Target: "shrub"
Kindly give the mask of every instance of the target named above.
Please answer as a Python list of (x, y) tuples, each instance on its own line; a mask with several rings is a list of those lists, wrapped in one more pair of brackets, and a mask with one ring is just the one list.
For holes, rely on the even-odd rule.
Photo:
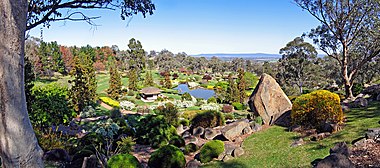
[(80, 117), (83, 118), (87, 118), (96, 116), (96, 110), (91, 106), (86, 106), (80, 114)]
[(155, 148), (164, 145), (168, 144), (168, 143), (172, 136), (173, 136), (177, 135), (176, 130), (176, 128), (168, 123), (163, 115), (145, 115), (136, 126), (136, 132), (137, 142), (140, 144), (145, 144), (150, 145)]
[(190, 143), (186, 145), (185, 148), (184, 153), (187, 154), (195, 152), (198, 150), (199, 150), (199, 148), (196, 144), (192, 143)]
[(200, 106), (207, 103), (207, 101), (202, 98), (196, 98), (196, 102), (197, 101), (195, 105), (198, 106)]
[(207, 101), (207, 103), (217, 103), (216, 98), (214, 97), (210, 97)]
[(189, 126), (190, 122), (188, 119), (182, 119), (181, 121), (180, 119), (180, 124), (182, 124), (184, 126)]
[(53, 125), (67, 124), (72, 118), (76, 116), (76, 114), (72, 108), (69, 108), (68, 91), (67, 87), (61, 86), (54, 82), (47, 85), (35, 85), (32, 89), (31, 97), (32, 95), (33, 99), (33, 103), (30, 104), (31, 108), (31, 111), (29, 111), (29, 116), (32, 124), (35, 128), (39, 127), (40, 129), (50, 127)]
[(140, 94), (136, 94), (135, 98), (137, 99), (141, 99), (142, 98)]
[(230, 113), (229, 114), (225, 114), (224, 116), (226, 120), (233, 120), (234, 119), (234, 115)]
[(181, 136), (175, 135), (174, 137), (173, 135), (169, 142), (169, 144), (173, 145), (177, 147), (181, 147), (185, 146), (185, 142), (183, 138)]
[(233, 106), (235, 110), (243, 110), (244, 109), (244, 105), (243, 104), (238, 102), (234, 102), (233, 104), (232, 102), (232, 106)]
[(127, 136), (125, 137), (121, 137), (119, 141), (116, 142), (117, 146), (116, 151), (115, 149), (115, 153), (130, 153), (132, 150), (132, 146), (136, 144), (135, 143), (131, 137)]
[(135, 104), (129, 101), (121, 101), (120, 103), (120, 107), (124, 110), (133, 110), (131, 109), (135, 108)]
[(209, 104), (204, 104), (200, 106), (201, 110), (206, 110), (219, 111), (221, 109), (219, 104), (215, 103), (207, 103)]
[(254, 122), (261, 125), (263, 124), (263, 120), (261, 116), (257, 116), (254, 118)]
[(227, 113), (229, 113), (233, 111), (233, 106), (229, 105), (223, 105), (222, 112)]
[(218, 140), (213, 140), (208, 142), (203, 145), (200, 151), (200, 156), (199, 154), (200, 160), (203, 164), (204, 163), (210, 162), (213, 158), (217, 158), (224, 150), (224, 144), (222, 141)]
[(225, 119), (222, 113), (214, 111), (207, 111), (205, 112), (199, 113), (193, 118), (191, 122), (192, 124), (192, 128), (196, 128), (196, 127), (200, 126), (204, 128), (212, 128), (218, 126), (220, 126), (225, 124)]
[(174, 126), (178, 126), (178, 122), (179, 114), (178, 109), (171, 103), (166, 103), (165, 106), (160, 106), (156, 108), (155, 112), (159, 115), (163, 115), (168, 123)]
[(186, 92), (185, 93), (181, 95), (181, 98), (184, 102), (184, 100), (188, 101), (192, 101), (192, 95), (191, 97), (190, 93)]
[(186, 161), (184, 155), (179, 148), (176, 147), (172, 145), (166, 145), (153, 152), (148, 162), (149, 167), (152, 168), (181, 168), (185, 167)]
[(120, 103), (119, 102), (112, 99), (108, 97), (99, 97), (100, 100), (106, 104), (111, 106), (114, 107), (119, 108), (120, 107)]
[(121, 113), (119, 109), (117, 108), (113, 108), (110, 112), (110, 116), (109, 117), (113, 119), (116, 119), (121, 117)]
[(128, 154), (120, 154), (112, 156), (108, 161), (108, 163), (107, 163), (109, 168), (141, 168), (141, 166), (139, 162), (136, 157), (132, 155), (127, 153)]
[(316, 128), (318, 129), (326, 122), (340, 123), (343, 122), (343, 114), (342, 109), (340, 105), (340, 99), (338, 95), (325, 90), (319, 90), (311, 93), (299, 96), (294, 102), (291, 114), (292, 122), (295, 124), (301, 125), (307, 128)]

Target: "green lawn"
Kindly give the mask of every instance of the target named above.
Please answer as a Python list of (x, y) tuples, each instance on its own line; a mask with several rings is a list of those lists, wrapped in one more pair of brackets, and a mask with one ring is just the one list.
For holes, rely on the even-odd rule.
[(347, 142), (349, 144), (356, 139), (364, 136), (365, 131), (370, 128), (380, 127), (379, 123), (380, 119), (380, 102), (372, 102), (368, 108), (363, 108), (353, 109), (349, 112), (346, 113), (347, 119), (346, 125), (343, 130), (325, 139), (318, 142), (311, 142), (305, 139), (309, 143), (298, 147), (290, 147), (293, 140), (299, 138), (299, 134), (291, 132), (287, 132), (284, 127), (273, 126), (264, 131), (254, 134), (246, 139), (243, 145), (245, 150), (245, 154), (237, 159), (233, 159), (227, 162), (214, 162), (206, 165), (203, 167), (208, 167), (235, 168), (239, 167), (243, 168), (258, 167), (311, 167), (311, 162), (316, 159), (325, 157), (329, 154), (329, 150), (335, 143), (343, 141)]

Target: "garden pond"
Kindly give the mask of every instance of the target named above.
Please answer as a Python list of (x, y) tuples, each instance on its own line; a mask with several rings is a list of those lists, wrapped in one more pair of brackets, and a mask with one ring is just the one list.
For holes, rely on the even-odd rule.
[(196, 98), (202, 98), (206, 100), (214, 96), (215, 95), (215, 91), (213, 90), (211, 90), (200, 88), (192, 90), (191, 90), (187, 84), (180, 84), (175, 88), (173, 89), (178, 90), (179, 94), (183, 94), (187, 92), (191, 95)]

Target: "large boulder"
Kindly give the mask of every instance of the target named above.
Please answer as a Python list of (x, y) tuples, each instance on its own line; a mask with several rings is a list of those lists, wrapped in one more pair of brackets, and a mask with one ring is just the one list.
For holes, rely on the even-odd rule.
[(244, 119), (231, 123), (227, 125), (221, 130), (222, 134), (227, 140), (232, 141), (234, 140), (242, 134), (244, 128), (249, 127), (250, 125), (248, 120), (247, 119)]
[(264, 73), (261, 77), (259, 82), (249, 99), (248, 103), (252, 111), (257, 115), (261, 116), (265, 124), (273, 125), (276, 121), (279, 118), (286, 112), (292, 110), (292, 104), (291, 102), (274, 78)]
[(318, 159), (312, 162), (315, 168), (330, 168), (340, 167), (349, 168), (353, 168), (355, 167), (351, 161), (350, 162), (349, 157), (351, 152), (345, 142), (338, 142), (334, 147), (330, 149), (330, 155), (326, 157), (323, 159)]

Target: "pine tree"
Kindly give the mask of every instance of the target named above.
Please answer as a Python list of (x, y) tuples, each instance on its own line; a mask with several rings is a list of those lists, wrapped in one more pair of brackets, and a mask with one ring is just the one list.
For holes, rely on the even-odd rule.
[(164, 87), (168, 89), (172, 88), (172, 84), (170, 78), (170, 73), (168, 72), (165, 73)]
[(128, 89), (136, 91), (137, 89), (137, 72), (135, 68), (132, 68), (129, 72), (128, 87)]
[(237, 87), (232, 77), (232, 73), (231, 72), (228, 76), (228, 83), (229, 85), (227, 89), (226, 97), (226, 101), (231, 103), (236, 102), (238, 102), (239, 99), (238, 96), (239, 95)]
[(117, 100), (119, 99), (121, 94), (121, 90), (122, 84), (120, 75), (117, 70), (116, 67), (115, 69), (113, 64), (111, 67), (110, 65), (110, 72), (109, 89), (107, 91), (109, 97), (111, 97), (113, 99)]
[(94, 102), (96, 98), (96, 87), (97, 87), (95, 75), (95, 71), (93, 67), (93, 61), (89, 58), (90, 57), (82, 52), (80, 52), (79, 55), (74, 57), (74, 66), (71, 72), (71, 74), (74, 79), (70, 81), (71, 85), (72, 85), (70, 91), (70, 99), (75, 111), (80, 112), (87, 106)]
[(148, 71), (146, 72), (145, 81), (144, 82), (145, 86), (154, 86), (154, 83), (153, 78), (151, 72), (152, 71)]
[(247, 97), (245, 92), (246, 88), (246, 81), (244, 77), (245, 72), (244, 71), (241, 67), (238, 71), (238, 80), (239, 78), (238, 84), (239, 98), (239, 102), (243, 104), (244, 104), (244, 102), (246, 98)]

